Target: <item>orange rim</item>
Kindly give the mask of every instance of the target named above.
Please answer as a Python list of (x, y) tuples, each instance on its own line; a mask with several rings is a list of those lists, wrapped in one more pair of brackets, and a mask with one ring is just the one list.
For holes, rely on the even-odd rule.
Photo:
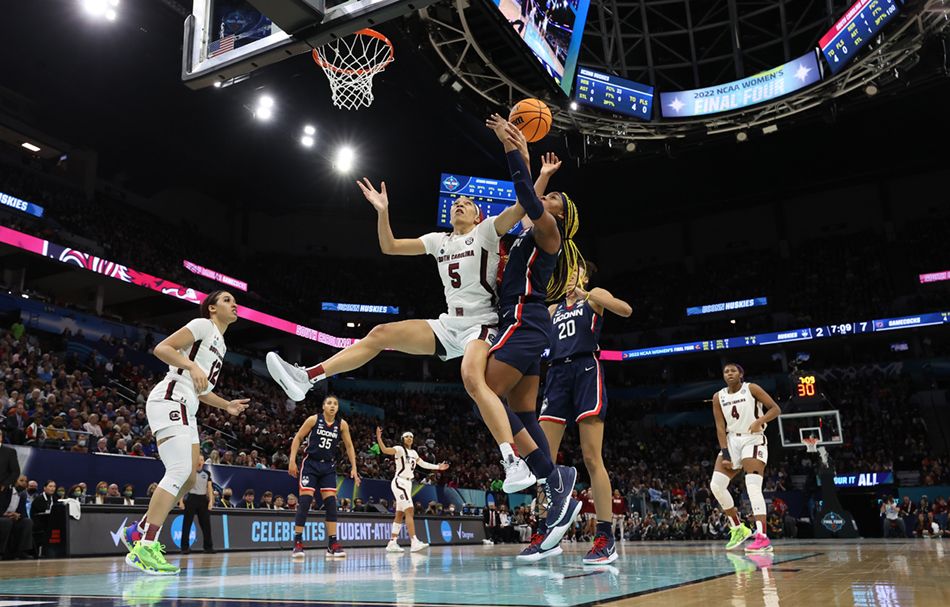
[(320, 66), (336, 73), (348, 75), (358, 75), (378, 72), (384, 70), (389, 63), (393, 61), (394, 57), (394, 48), (392, 43), (384, 35), (379, 32), (369, 28), (364, 28), (353, 33), (352, 35), (360, 36), (361, 35), (372, 37), (384, 42), (389, 48), (389, 53), (385, 60), (374, 66), (358, 69), (346, 69), (335, 66), (324, 61), (321, 57), (318, 49), (312, 49), (312, 59)]

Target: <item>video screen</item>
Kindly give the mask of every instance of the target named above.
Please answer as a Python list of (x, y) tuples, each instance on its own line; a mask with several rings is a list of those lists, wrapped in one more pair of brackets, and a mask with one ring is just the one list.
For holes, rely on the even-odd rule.
[(590, 0), (492, 0), (499, 10), (566, 95), (570, 95)]

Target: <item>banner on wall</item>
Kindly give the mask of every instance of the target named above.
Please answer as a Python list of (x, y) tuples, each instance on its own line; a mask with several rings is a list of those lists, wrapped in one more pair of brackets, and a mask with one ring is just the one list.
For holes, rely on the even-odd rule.
[[(213, 544), (218, 551), (290, 549), (293, 544), (295, 511), (213, 509), (210, 516)], [(126, 550), (119, 537), (124, 527), (139, 519), (146, 508), (114, 506), (84, 506), (79, 520), (68, 519), (66, 539), (69, 556), (100, 556), (124, 554)], [(432, 545), (479, 544), (485, 539), (484, 524), (481, 517), (436, 517), (416, 516), (416, 535), (423, 541)], [(341, 513), (338, 518), (337, 537), (346, 548), (384, 547), (391, 538), (392, 514)], [(327, 547), (327, 533), (323, 512), (313, 512), (308, 518), (304, 531), (304, 542), (308, 548)], [(173, 553), (181, 549), (183, 542), (182, 516), (179, 510), (172, 512), (163, 528), (159, 539)], [(199, 547), (204, 543), (196, 520), (186, 541), (189, 547)], [(408, 542), (408, 536), (404, 527), (400, 539)]]

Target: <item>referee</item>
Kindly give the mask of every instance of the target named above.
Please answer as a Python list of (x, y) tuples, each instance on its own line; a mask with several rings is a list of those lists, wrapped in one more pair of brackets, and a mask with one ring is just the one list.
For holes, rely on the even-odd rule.
[(197, 515), (203, 538), (203, 549), (205, 553), (214, 553), (211, 530), (209, 509), (213, 506), (213, 488), (210, 473), (204, 470), (204, 457), (199, 454), (195, 483), (184, 499), (184, 518), (182, 525), (181, 554), (190, 554), (190, 544), (189, 540), (194, 516)]

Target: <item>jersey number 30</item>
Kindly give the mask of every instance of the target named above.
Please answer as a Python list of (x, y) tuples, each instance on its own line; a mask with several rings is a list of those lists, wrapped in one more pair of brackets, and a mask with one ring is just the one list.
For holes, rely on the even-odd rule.
[(559, 339), (564, 339), (575, 335), (576, 331), (575, 323), (574, 318), (566, 322), (559, 325)]

